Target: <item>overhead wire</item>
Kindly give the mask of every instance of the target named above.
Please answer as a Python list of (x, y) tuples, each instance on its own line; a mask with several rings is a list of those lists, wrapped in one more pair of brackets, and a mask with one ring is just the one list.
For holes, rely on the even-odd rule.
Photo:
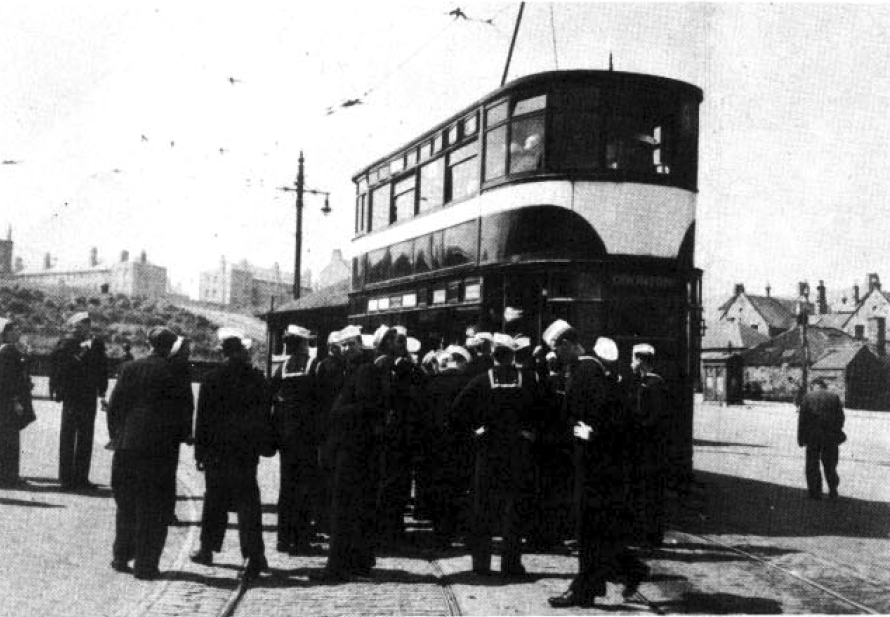
[(550, 21), (551, 29), (554, 60), (556, 70), (559, 70), (559, 65), (557, 47), (556, 33), (554, 17), (554, 10), (553, 3), (549, 3)]

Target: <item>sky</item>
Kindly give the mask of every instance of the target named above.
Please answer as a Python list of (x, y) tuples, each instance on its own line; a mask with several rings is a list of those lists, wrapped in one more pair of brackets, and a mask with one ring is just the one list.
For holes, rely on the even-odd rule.
[[(294, 195), (279, 188), (293, 185), (300, 150), (306, 155), (306, 186), (330, 192), (331, 215), (321, 215), (322, 197), (306, 196), (303, 265), (318, 273), (338, 247), (348, 255), (354, 217), (353, 173), (499, 86), (519, 3), (329, 3), (259, 2), (239, 5), (203, 2), (75, 3), (5, 0), (0, 7), (0, 234), (11, 224), (17, 252), (34, 269), (50, 251), (60, 267), (86, 265), (91, 246), (98, 246), (100, 260), (113, 261), (123, 249), (167, 267), (170, 280), (195, 296), (199, 271), (215, 268), (221, 256), (292, 271), (294, 232)], [(650, 73), (691, 82), (703, 89), (696, 260), (704, 272), (705, 298), (726, 298), (737, 281), (758, 292), (769, 282), (775, 295), (795, 295), (796, 281), (824, 279), (829, 290), (863, 281), (868, 271), (890, 276), (885, 238), (890, 237), (890, 217), (885, 216), (890, 177), (890, 74), (890, 8), (881, 5), (527, 3), (508, 77), (556, 69), (607, 68), (611, 51), (616, 70)], [(360, 98), (363, 104), (341, 108), (342, 101)], [(469, 20), (448, 14), (459, 5)]]

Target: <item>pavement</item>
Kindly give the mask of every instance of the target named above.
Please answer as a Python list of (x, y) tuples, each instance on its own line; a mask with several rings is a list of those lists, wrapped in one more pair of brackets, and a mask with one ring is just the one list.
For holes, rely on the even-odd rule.
[(62, 493), (56, 481), (59, 405), (48, 401), (37, 402), (38, 421), (23, 432), (23, 474), (32, 485), (24, 490), (0, 489), (0, 527), (3, 546), (0, 562), (0, 615), (122, 615), (135, 616), (218, 615), (234, 607), (234, 615), (559, 615), (601, 613), (807, 614), (890, 613), (890, 486), (885, 479), (890, 460), (890, 414), (850, 411), (846, 430), (851, 439), (841, 448), (841, 499), (836, 502), (807, 500), (803, 477), (803, 453), (795, 444), (796, 411), (789, 405), (762, 403), (728, 407), (698, 402), (695, 418), (696, 484), (688, 494), (671, 496), (669, 533), (663, 547), (639, 553), (653, 571), (633, 602), (623, 602), (620, 586), (609, 585), (607, 596), (590, 609), (553, 610), (545, 599), (564, 590), (577, 569), (577, 559), (568, 551), (525, 554), (523, 561), (530, 575), (523, 578), (479, 577), (471, 574), (468, 554), (459, 546), (446, 553), (416, 550), (380, 557), (371, 579), (335, 585), (318, 584), (309, 578), (324, 565), (325, 555), (289, 556), (275, 551), (275, 501), (277, 497), (277, 459), (263, 459), (260, 470), (265, 538), (271, 569), (239, 596), (236, 578), (241, 560), (233, 514), (223, 548), (211, 568), (190, 563), (186, 555), (196, 548), (204, 481), (194, 467), (190, 448), (182, 448), (177, 513), (184, 525), (170, 528), (159, 581), (145, 582), (109, 569), (115, 505), (108, 489), (110, 452), (101, 447), (107, 440), (102, 413), (98, 418), (91, 480), (102, 485), (96, 493)]

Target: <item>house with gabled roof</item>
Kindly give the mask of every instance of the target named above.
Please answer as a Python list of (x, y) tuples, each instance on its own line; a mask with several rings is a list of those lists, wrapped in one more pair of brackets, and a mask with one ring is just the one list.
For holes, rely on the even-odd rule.
[(854, 336), (857, 340), (863, 340), (880, 346), (884, 342), (886, 335), (886, 324), (890, 318), (890, 294), (882, 291), (881, 284), (878, 274), (872, 272), (868, 277), (867, 292), (844, 323), (843, 330)]
[(796, 324), (797, 299), (776, 297), (771, 295), (769, 285), (766, 289), (766, 295), (747, 294), (743, 284), (736, 284), (734, 295), (718, 309), (718, 322), (740, 323), (769, 337), (773, 337), (792, 328)]

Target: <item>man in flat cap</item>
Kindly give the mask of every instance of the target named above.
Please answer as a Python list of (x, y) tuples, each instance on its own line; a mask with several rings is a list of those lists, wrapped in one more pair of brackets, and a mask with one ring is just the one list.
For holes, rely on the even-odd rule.
[(667, 389), (663, 378), (653, 370), (655, 350), (651, 344), (643, 343), (633, 346), (631, 366), (633, 373), (628, 390), (629, 406), (632, 411), (636, 466), (631, 479), (631, 491), (633, 499), (633, 508), (637, 513), (640, 534), (645, 543), (656, 547), (661, 545), (664, 535), (665, 470), (668, 464), (667, 435), (668, 426)]
[(593, 606), (596, 598), (606, 594), (606, 582), (623, 574), (628, 591), (635, 591), (643, 571), (615, 572), (624, 565), (622, 558), (626, 550), (619, 538), (620, 530), (615, 527), (622, 520), (616, 515), (614, 501), (615, 487), (612, 481), (615, 472), (614, 441), (616, 435), (614, 403), (616, 396), (602, 361), (595, 357), (584, 355), (578, 331), (563, 320), (557, 320), (546, 329), (543, 335), (544, 342), (556, 353), (564, 376), (564, 411), (574, 443), (574, 459), (576, 531), (579, 547), (579, 571), (568, 590), (561, 595), (549, 598), (550, 605), (556, 608)]
[(110, 447), (114, 452), (112, 463), (112, 487), (117, 508), (112, 567), (121, 573), (130, 571), (129, 561), (135, 560), (132, 571), (137, 579), (154, 579), (159, 575), (158, 566), (166, 538), (169, 498), (175, 491), (175, 475), (168, 471), (175, 466), (182, 434), (182, 410), (191, 395), (190, 386), (177, 379), (167, 359), (177, 336), (168, 328), (156, 327), (148, 333), (152, 350), (149, 356), (124, 364), (111, 396), (107, 417)]
[(61, 339), (52, 355), (51, 363), (50, 388), (56, 400), (62, 402), (59, 459), (59, 481), (64, 490), (91, 489), (97, 488), (89, 480), (97, 402), (98, 397), (105, 406), (105, 396), (108, 384), (108, 364), (103, 340), (91, 336), (91, 321), (88, 312), (77, 312), (65, 322), (69, 333)]
[(521, 505), (531, 488), (532, 470), (531, 445), (535, 438), (534, 432), (536, 399), (535, 384), (530, 383), (527, 374), (513, 366), (515, 343), (508, 335), (498, 333), (492, 336), (492, 368), (473, 378), (455, 400), (451, 408), (456, 430), (470, 432), (475, 448), (475, 474), (473, 484), (473, 524), (467, 540), (471, 550), (473, 572), (483, 576), (491, 574), (492, 538), (498, 526), (503, 539), (500, 573), (506, 576), (520, 576), (526, 573), (521, 561)]
[(293, 555), (304, 554), (310, 549), (312, 513), (317, 510), (316, 495), (318, 483), (318, 430), (316, 402), (315, 363), (309, 353), (310, 330), (290, 324), (283, 336), (285, 360), (276, 370), (271, 379), (271, 391), (273, 399), (273, 416), (278, 436), (280, 464), (280, 484), (278, 506), (278, 533), (277, 550)]
[(248, 560), (242, 578), (251, 581), (268, 568), (262, 534), (261, 498), (257, 478), (259, 456), (271, 456), (275, 454), (276, 438), (271, 415), (271, 399), (263, 374), (252, 365), (250, 353), (252, 342), (241, 332), (232, 328), (221, 328), (218, 333), (221, 351), (225, 359), (224, 365), (208, 373), (199, 391), (195, 432), (195, 455), (197, 468), (205, 473), (205, 498), (201, 524), (200, 549), (191, 556), (195, 564), (212, 565), (213, 553), (221, 550), (230, 507), (237, 512), (241, 554)]

